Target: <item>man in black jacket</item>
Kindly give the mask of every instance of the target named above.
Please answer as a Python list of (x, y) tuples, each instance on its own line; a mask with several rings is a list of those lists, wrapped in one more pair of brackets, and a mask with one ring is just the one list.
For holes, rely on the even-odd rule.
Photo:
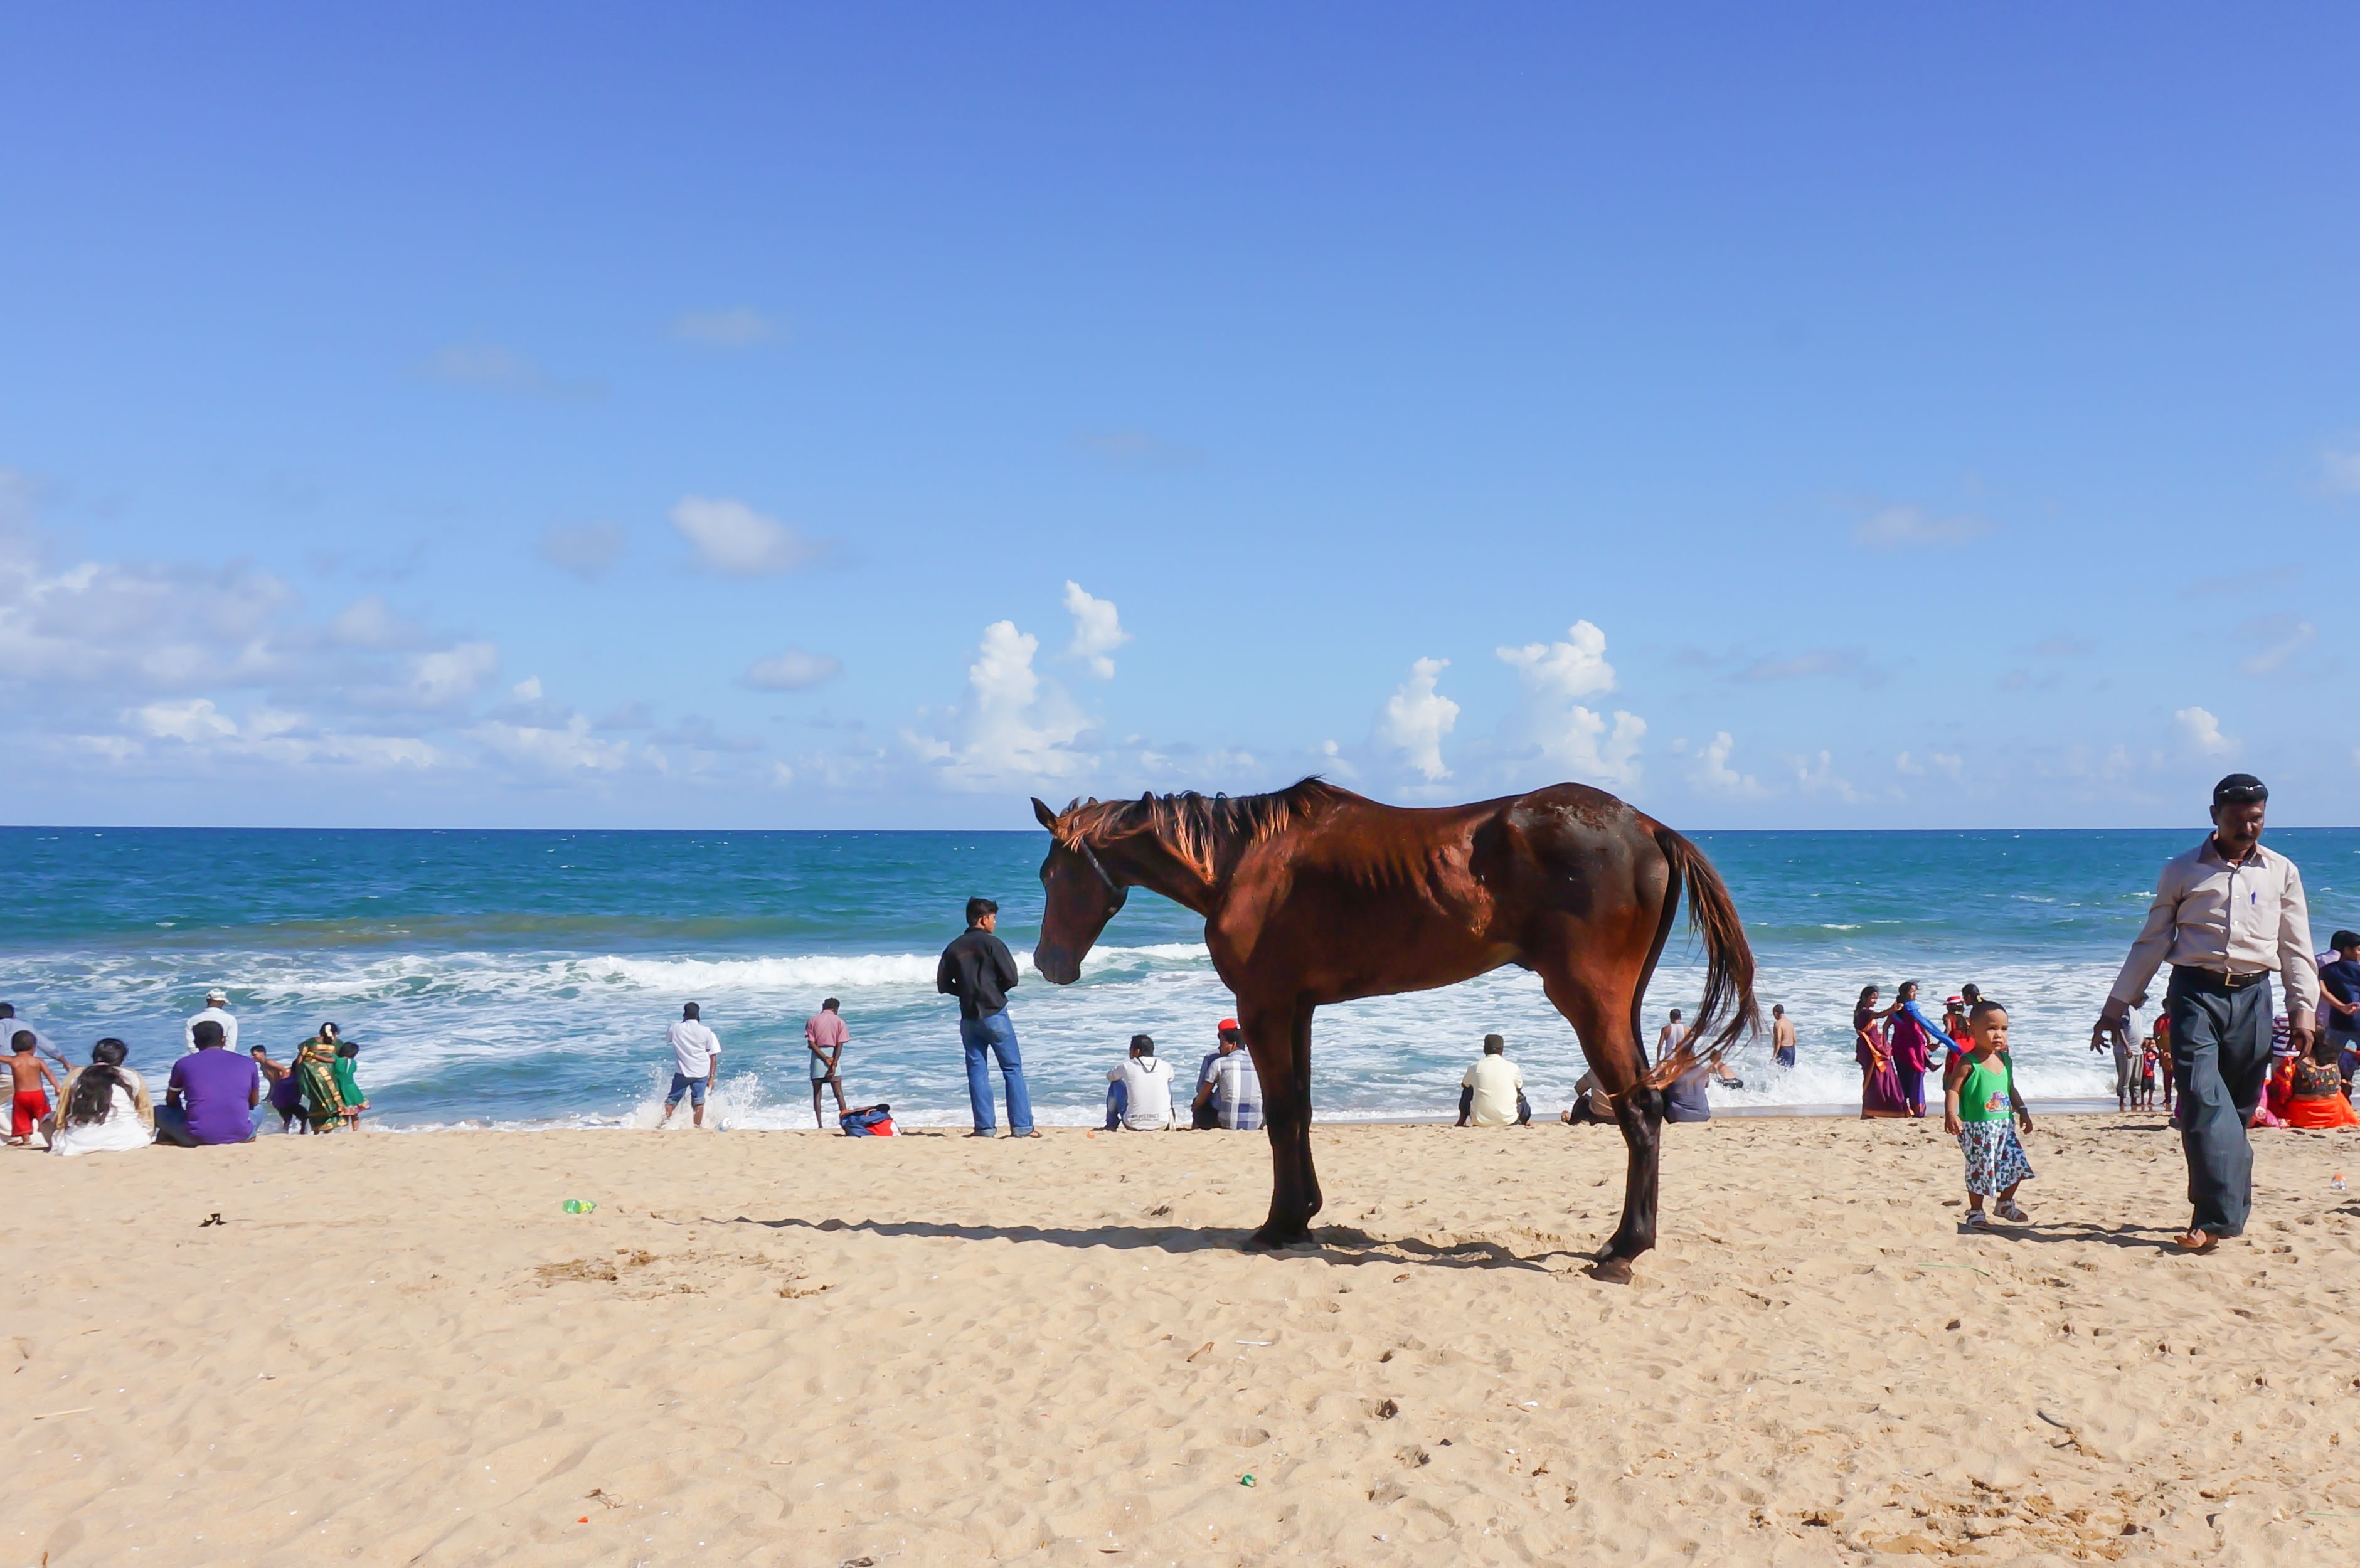
[(960, 1022), (976, 1138), (994, 1136), (995, 1116), (987, 1053), (997, 1057), (1005, 1083), (1011, 1137), (1037, 1137), (1016, 1035), (1006, 1011), (1006, 992), (1018, 984), (1018, 970), (1009, 949), (996, 935), (997, 903), (980, 897), (969, 898), (967, 909), (967, 930), (945, 949), (938, 965), (937, 991), (959, 998)]

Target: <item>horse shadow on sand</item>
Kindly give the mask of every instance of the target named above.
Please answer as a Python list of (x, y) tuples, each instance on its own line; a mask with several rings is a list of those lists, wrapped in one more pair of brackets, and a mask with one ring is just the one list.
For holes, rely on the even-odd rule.
[(1255, 1254), (1279, 1258), (1314, 1258), (1338, 1265), (1507, 1269), (1555, 1273), (1546, 1259), (1567, 1259), (1588, 1265), (1593, 1254), (1557, 1248), (1526, 1257), (1497, 1242), (1476, 1240), (1437, 1244), (1413, 1237), (1379, 1237), (1349, 1225), (1317, 1226), (1307, 1242), (1274, 1248), (1255, 1246), (1247, 1229), (1109, 1225), (1084, 1227), (948, 1224), (944, 1222), (813, 1219), (793, 1216), (768, 1219), (741, 1214), (728, 1219), (709, 1216), (706, 1223), (822, 1233), (854, 1233), (883, 1237), (1036, 1243), (1077, 1249), (1154, 1250), (1175, 1256), (1224, 1251)]

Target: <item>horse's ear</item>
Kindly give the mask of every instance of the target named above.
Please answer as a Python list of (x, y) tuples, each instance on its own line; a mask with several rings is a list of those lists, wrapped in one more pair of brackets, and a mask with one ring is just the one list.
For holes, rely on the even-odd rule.
[(1054, 832), (1057, 822), (1057, 815), (1045, 803), (1036, 797), (1031, 800), (1037, 819), (1043, 826)]

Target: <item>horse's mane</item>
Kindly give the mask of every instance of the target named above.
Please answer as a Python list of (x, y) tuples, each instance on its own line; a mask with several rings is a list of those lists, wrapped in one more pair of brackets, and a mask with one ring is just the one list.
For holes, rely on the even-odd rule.
[(1266, 840), (1296, 822), (1314, 819), (1336, 804), (1358, 798), (1314, 775), (1274, 792), (1231, 797), (1221, 793), (1208, 797), (1195, 791), (1162, 796), (1144, 794), (1136, 800), (1076, 802), (1060, 818), (1059, 842), (1103, 848), (1113, 839), (1145, 831), (1185, 865), (1210, 880), (1238, 851)]

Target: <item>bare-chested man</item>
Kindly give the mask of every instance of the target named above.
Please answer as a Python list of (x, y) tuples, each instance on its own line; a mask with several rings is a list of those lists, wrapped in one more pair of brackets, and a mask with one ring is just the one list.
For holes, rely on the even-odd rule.
[(1773, 1007), (1773, 1039), (1774, 1059), (1780, 1067), (1791, 1068), (1797, 1063), (1797, 1033), (1795, 1026), (1786, 1016), (1783, 1003)]

